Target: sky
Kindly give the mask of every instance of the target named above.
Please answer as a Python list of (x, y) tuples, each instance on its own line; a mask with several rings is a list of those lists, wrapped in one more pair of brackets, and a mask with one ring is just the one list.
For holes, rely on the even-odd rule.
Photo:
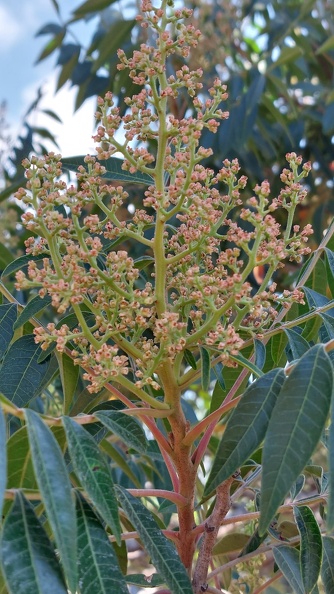
[[(70, 156), (94, 152), (94, 145), (91, 138), (94, 128), (95, 99), (88, 100), (74, 115), (74, 106), (75, 90), (65, 86), (58, 94), (54, 93), (58, 72), (55, 66), (57, 54), (52, 55), (40, 64), (34, 65), (42, 49), (51, 36), (35, 37), (36, 32), (47, 23), (59, 22), (51, 0), (0, 0), (0, 102), (5, 101), (7, 105), (6, 119), (10, 126), (10, 134), (14, 139), (20, 131), (25, 112), (36, 97), (37, 89), (41, 86), (45, 94), (41, 107), (55, 111), (63, 121), (63, 125), (57, 124), (44, 116), (34, 114), (30, 123), (39, 126), (44, 125), (55, 133), (62, 156)], [(80, 0), (58, 0), (62, 15), (65, 20), (72, 10), (84, 2)], [(83, 26), (76, 32), (84, 37), (88, 35), (86, 28)]]

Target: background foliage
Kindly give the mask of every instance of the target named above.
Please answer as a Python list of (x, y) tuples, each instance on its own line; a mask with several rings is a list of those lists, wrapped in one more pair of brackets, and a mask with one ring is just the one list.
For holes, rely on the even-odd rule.
[[(323, 239), (333, 213), (333, 162), (334, 96), (332, 87), (334, 51), (333, 6), (331, 1), (221, 2), (186, 4), (195, 9), (195, 22), (205, 35), (201, 49), (192, 56), (191, 68), (203, 67), (208, 87), (217, 72), (228, 84), (230, 117), (215, 136), (205, 133), (203, 145), (215, 148), (206, 165), (217, 170), (223, 158), (238, 158), (252, 188), (257, 181), (268, 178), (275, 192), (278, 171), (284, 166), (284, 153), (294, 150), (313, 162), (309, 203), (296, 212), (302, 226), (312, 220), (315, 230), (313, 248), (321, 246), (301, 272), (295, 267), (286, 268), (275, 278), (283, 289), (299, 278), (298, 284), (305, 287), (306, 305), (291, 308), (280, 332), (269, 333), (265, 351), (258, 340), (245, 348), (238, 368), (209, 371), (203, 352), (201, 370), (181, 403), (191, 424), (220, 408), (231, 388), (235, 397), (245, 391), (250, 372), (260, 375), (254, 394), (249, 386), (243, 405), (228, 420), (229, 431), (220, 438), (228, 417), (223, 417), (208, 445), (207, 456), (214, 461), (209, 476), (199, 482), (197, 501), (203, 501), (197, 521), (204, 524), (212, 509), (209, 497), (216, 485), (240, 468), (242, 482), (234, 482), (232, 497), (233, 515), (250, 514), (243, 529), (226, 530), (214, 547), (212, 572), (220, 567), (218, 588), (258, 593), (267, 579), (269, 592), (333, 592), (334, 541), (326, 527), (329, 476), (326, 452), (329, 447), (333, 460), (333, 435), (328, 436), (327, 419), (332, 393), (332, 351), (327, 354), (322, 344), (334, 339), (334, 249), (331, 226)], [(34, 326), (60, 320), (49, 306), (49, 300), (13, 289), (14, 274), (32, 258), (22, 255), (27, 232), (15, 223), (22, 207), (7, 198), (23, 183), (22, 157), (32, 152), (44, 152), (43, 139), (54, 140), (50, 131), (26, 127), (11, 152), (3, 155), (2, 168), (6, 188), (1, 192), (4, 222), (13, 210), (12, 227), (6, 222), (0, 248), (3, 302), (0, 306), (0, 392), (0, 449), (8, 454), (0, 459), (0, 495), (5, 519), (1, 542), (1, 560), (7, 583), (0, 575), (0, 593), (75, 592), (128, 592), (128, 583), (142, 588), (167, 585), (173, 593), (192, 592), (189, 580), (175, 552), (172, 533), (176, 500), (168, 499), (173, 486), (157, 444), (137, 420), (124, 414), (124, 406), (105, 389), (92, 398), (79, 370), (66, 353), (44, 356), (31, 335)], [(53, 0), (57, 19), (37, 33), (48, 37), (40, 61), (54, 54), (59, 69), (58, 90), (69, 80), (77, 89), (77, 108), (88, 98), (112, 89), (119, 100), (139, 90), (123, 71), (116, 71), (116, 49), (122, 47), (129, 55), (148, 34), (134, 22), (133, 7), (104, 0), (89, 0), (78, 7), (69, 23), (63, 23), (58, 4)], [(119, 536), (124, 529), (137, 532), (157, 572), (149, 581), (142, 574), (148, 556), (133, 575), (127, 574), (127, 551)], [(120, 172), (114, 162), (107, 179), (125, 182), (132, 204), (137, 204), (143, 194), (143, 180)], [(85, 47), (71, 34), (76, 21), (96, 18), (96, 32)], [(259, 484), (264, 436), (263, 468), (267, 514), (258, 528)], [(276, 395), (274, 380), (281, 386), (278, 369), (297, 361), (280, 392), (280, 404), (271, 420)], [(189, 108), (186, 93), (170, 104), (170, 112), (181, 118)], [(141, 502), (136, 495), (148, 485), (162, 492)], [(281, 506), (288, 490), (292, 501), (301, 500), (303, 505)], [(136, 251), (138, 266), (145, 275), (145, 253)], [(78, 155), (64, 164), (71, 171), (82, 162)], [(279, 448), (286, 449), (285, 461), (273, 462)], [(256, 556), (269, 552), (261, 570)], [(252, 279), (255, 288), (264, 271), (258, 270)], [(181, 65), (171, 58), (169, 65), (171, 73)], [(250, 559), (250, 564), (236, 562), (236, 555)], [(249, 426), (257, 433), (255, 442), (247, 431)], [(333, 500), (328, 523), (333, 526)], [(156, 425), (167, 435), (161, 420)], [(233, 517), (224, 523), (233, 527)], [(188, 353), (188, 365), (195, 364)], [(248, 401), (254, 414), (249, 417)], [(39, 96), (32, 108), (38, 108)]]

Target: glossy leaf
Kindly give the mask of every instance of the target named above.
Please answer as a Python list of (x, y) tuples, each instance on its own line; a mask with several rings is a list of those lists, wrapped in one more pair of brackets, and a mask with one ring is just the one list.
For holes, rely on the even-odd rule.
[(308, 506), (294, 506), (294, 515), (300, 535), (300, 561), (302, 582), (306, 594), (311, 593), (318, 580), (321, 568), (322, 554), (322, 541), (320, 529), (312, 511)]
[(265, 439), (263, 451), (263, 473), (261, 497), (261, 516), (259, 526), (260, 534), (264, 533), (281, 502), (309, 460), (319, 440), (328, 415), (333, 386), (333, 371), (330, 359), (324, 349), (323, 345), (319, 344), (311, 348), (297, 363), (286, 380), (271, 416)]
[[(138, 171), (134, 174), (122, 169), (122, 160), (115, 157), (111, 157), (103, 162), (102, 160), (102, 164), (106, 169), (106, 173), (100, 177), (107, 180), (135, 183), (150, 185), (153, 183), (153, 178), (149, 175), (142, 173)], [(62, 165), (63, 169), (76, 172), (79, 166), (83, 166), (87, 169), (87, 166), (84, 160), (85, 156), (75, 156), (75, 157), (62, 158)]]
[(286, 329), (285, 332), (288, 338), (289, 344), (291, 351), (292, 355), (292, 359), (299, 359), (302, 355), (308, 351), (310, 346), (308, 342), (297, 332), (291, 329)]
[(145, 453), (147, 448), (147, 441), (143, 429), (137, 420), (119, 411), (98, 411), (94, 414), (99, 421), (113, 433), (119, 437), (126, 445), (142, 453)]
[(210, 356), (209, 351), (205, 348), (201, 347), (200, 349), (201, 361), (201, 373), (202, 389), (207, 392), (209, 388), (210, 382), (210, 373), (211, 369), (210, 364)]
[(121, 594), (128, 594), (126, 583), (118, 564), (116, 556), (112, 545), (109, 541), (108, 536), (105, 530), (91, 508), (81, 496), (77, 496), (78, 545), (78, 569), (80, 588), (80, 594), (91, 594), (95, 592), (99, 594), (108, 594), (113, 592)]
[(66, 594), (67, 590), (54, 550), (43, 527), (36, 516), (33, 508), (20, 492), (16, 492), (15, 500), (6, 518), (3, 528), (0, 553), (3, 571), (11, 593), (20, 594)]
[(28, 265), (29, 261), (33, 261), (36, 262), (42, 260), (45, 256), (46, 258), (46, 254), (41, 254), (37, 256), (27, 255), (21, 256), (9, 264), (2, 273), (1, 278), (12, 275), (19, 270), (23, 268)]
[(17, 308), (16, 304), (2, 304), (0, 307), (0, 360), (6, 351), (13, 337), (14, 333), (14, 326), (17, 316)]
[(295, 594), (305, 594), (305, 592), (302, 583), (300, 568), (299, 557), (299, 552), (295, 549), (287, 545), (283, 545), (273, 549), (274, 558), (279, 568), (290, 585), (292, 587)]
[(0, 519), (2, 515), (2, 509), (4, 500), (4, 496), (7, 482), (7, 465), (6, 442), (6, 420), (4, 414), (0, 406)]
[(27, 429), (25, 425), (11, 435), (8, 441), (7, 447), (8, 465), (8, 488), (18, 488), (37, 489), (37, 484), (33, 469)]
[(22, 407), (26, 406), (31, 399), (38, 395), (45, 385), (46, 379), (51, 379), (49, 371), (54, 362), (51, 360), (46, 360), (41, 363), (37, 362), (41, 350), (40, 346), (36, 344), (33, 335), (24, 335), (17, 340), (12, 344), (7, 352), (0, 370), (0, 391), (17, 406)]
[(135, 498), (122, 488), (117, 485), (117, 491), (118, 497), (123, 508), (129, 519), (137, 531), (147, 551), (151, 557), (153, 565), (164, 580), (167, 585), (174, 594), (192, 594), (193, 590), (187, 573), (176, 552), (175, 547), (161, 532), (151, 514), (139, 500)]
[(232, 413), (218, 448), (204, 492), (204, 496), (208, 495), (220, 484), (229, 477), (247, 460), (260, 444), (264, 437), (272, 411), (275, 405), (276, 400), (284, 382), (285, 377), (283, 369), (277, 369), (264, 375), (248, 387), (238, 404)]
[(114, 487), (109, 466), (94, 439), (84, 428), (69, 417), (63, 417), (63, 423), (66, 433), (69, 453), (76, 473), (82, 486), (87, 493), (93, 504), (101, 515), (104, 520), (111, 528), (119, 544), (121, 541), (121, 530), (118, 512), (118, 506), (114, 490)]
[(77, 582), (76, 543), (76, 523), (75, 508), (71, 492), (71, 486), (61, 450), (50, 429), (46, 426), (37, 413), (29, 409), (25, 409), (30, 447), (36, 478), (42, 497), (48, 519), (53, 532), (70, 591), (76, 593)]
[(18, 317), (14, 325), (15, 330), (22, 326), (34, 316), (40, 312), (48, 305), (51, 303), (51, 297), (48, 295), (42, 298), (37, 294), (25, 307)]
[(329, 536), (323, 536), (323, 560), (321, 570), (321, 576), (325, 590), (325, 594), (334, 594), (334, 538)]

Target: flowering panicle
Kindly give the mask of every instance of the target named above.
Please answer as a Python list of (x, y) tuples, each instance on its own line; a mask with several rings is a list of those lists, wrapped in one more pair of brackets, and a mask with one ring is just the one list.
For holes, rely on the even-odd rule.
[[(125, 100), (128, 110), (122, 118), (111, 93), (98, 100), (97, 158), (88, 155), (77, 173), (77, 186), (67, 185), (61, 178), (61, 157), (52, 153), (40, 159), (33, 157), (24, 161), (28, 186), (15, 194), (28, 206), (23, 218), (26, 227), (35, 235), (26, 241), (27, 253), (37, 257), (29, 263), (27, 273), (17, 272), (17, 288), (37, 288), (41, 296), (49, 295), (60, 317), (70, 309), (76, 315), (77, 323), (71, 327), (61, 322), (35, 330), (36, 341), (45, 349), (53, 342), (61, 353), (68, 345), (76, 362), (85, 368), (91, 391), (99, 391), (108, 381), (131, 379), (136, 389), (160, 387), (160, 371), (167, 362), (181, 372), (184, 349), (192, 350), (196, 358), (200, 344), (220, 354), (224, 364), (233, 364), (231, 357), (237, 355), (245, 339), (261, 334), (277, 315), (277, 306), (304, 299), (300, 291), (285, 292), (278, 296), (271, 280), (273, 272), (287, 260), (299, 261), (309, 250), (305, 245), (311, 232), (309, 225), (302, 229), (293, 224), (294, 208), (306, 197), (302, 180), (310, 169), (293, 152), (286, 157), (290, 167), (281, 176), (284, 187), (277, 198), (271, 199), (268, 181), (256, 186), (252, 198), (241, 200), (248, 180), (239, 174), (238, 160), (224, 161), (220, 170), (215, 171), (200, 164), (212, 151), (200, 145), (203, 129), (216, 132), (220, 120), (228, 116), (220, 107), (227, 95), (225, 87), (218, 78), (206, 95), (202, 90), (200, 70), (192, 71), (186, 63), (172, 75), (166, 76), (166, 58), (176, 52), (186, 62), (190, 49), (197, 45), (200, 34), (195, 27), (182, 22), (192, 14), (188, 9), (174, 10), (163, 0), (160, 9), (143, 0), (140, 23), (155, 29), (156, 46), (143, 45), (129, 58), (120, 50), (120, 69), (127, 68), (133, 81), (142, 87), (139, 93)], [(104, 162), (117, 152), (123, 155), (123, 169), (131, 174), (138, 171), (152, 181), (143, 194), (142, 207), (135, 210), (130, 220), (124, 221), (120, 213), (129, 196), (122, 186), (106, 182)], [(192, 100), (193, 114), (179, 120), (169, 111), (169, 102), (184, 88)], [(266, 267), (267, 273), (255, 296), (248, 279), (253, 268), (260, 265)], [(147, 266), (145, 276), (138, 261), (129, 255), (129, 244), (134, 254), (138, 245), (145, 254)], [(274, 216), (278, 207), (288, 211), (287, 227), (282, 231)], [(124, 133), (124, 141), (119, 141), (118, 129)]]

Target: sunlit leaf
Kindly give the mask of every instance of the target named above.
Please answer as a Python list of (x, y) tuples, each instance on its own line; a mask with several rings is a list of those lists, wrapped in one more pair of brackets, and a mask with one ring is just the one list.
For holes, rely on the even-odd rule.
[(264, 375), (248, 387), (232, 414), (229, 420), (216, 454), (203, 496), (208, 495), (220, 484), (234, 473), (253, 453), (263, 440), (274, 405), (284, 382), (285, 377), (283, 369), (276, 369)]
[(37, 413), (29, 409), (25, 409), (29, 439), (33, 464), (37, 481), (43, 500), (48, 519), (53, 532), (70, 591), (75, 593), (77, 585), (76, 532), (76, 521), (75, 508), (71, 492), (71, 486), (63, 456), (58, 444), (49, 428), (44, 423)]
[(174, 594), (193, 594), (193, 590), (187, 573), (177, 554), (175, 547), (161, 532), (151, 514), (139, 500), (135, 498), (122, 488), (117, 485), (117, 491), (118, 497), (123, 508), (129, 519), (137, 531), (146, 549), (151, 556), (152, 562), (167, 585)]
[(43, 527), (36, 516), (33, 508), (20, 492), (16, 492), (12, 507), (5, 520), (2, 534), (0, 554), (3, 571), (11, 593), (20, 594), (67, 594), (67, 589), (53, 548)]
[(308, 506), (295, 506), (293, 510), (300, 536), (300, 561), (302, 582), (306, 593), (311, 592), (316, 584), (320, 573), (322, 557), (322, 541), (320, 529), (312, 511)]
[(234, 532), (226, 535), (215, 544), (212, 551), (212, 555), (219, 555), (234, 552), (232, 553), (239, 552), (243, 548), (250, 538), (247, 534)]
[(84, 488), (92, 502), (104, 520), (111, 528), (118, 542), (121, 543), (121, 530), (118, 512), (118, 508), (110, 469), (95, 440), (84, 428), (69, 417), (63, 417), (63, 424), (65, 429), (70, 456), (74, 466), (75, 471), (83, 488)]
[(77, 496), (78, 545), (78, 568), (80, 588), (81, 594), (91, 594), (95, 592), (99, 594), (109, 594), (113, 592), (121, 594), (128, 594), (128, 591), (125, 580), (120, 570), (113, 547), (109, 541), (108, 536), (105, 530), (89, 505), (85, 502), (81, 496)]
[(333, 386), (333, 371), (330, 359), (322, 344), (313, 347), (301, 358), (292, 370), (284, 384), (271, 416), (266, 434), (263, 451), (263, 473), (261, 499), (261, 515), (259, 527), (260, 535), (266, 530), (279, 505), (309, 460), (320, 438), (328, 415)]

